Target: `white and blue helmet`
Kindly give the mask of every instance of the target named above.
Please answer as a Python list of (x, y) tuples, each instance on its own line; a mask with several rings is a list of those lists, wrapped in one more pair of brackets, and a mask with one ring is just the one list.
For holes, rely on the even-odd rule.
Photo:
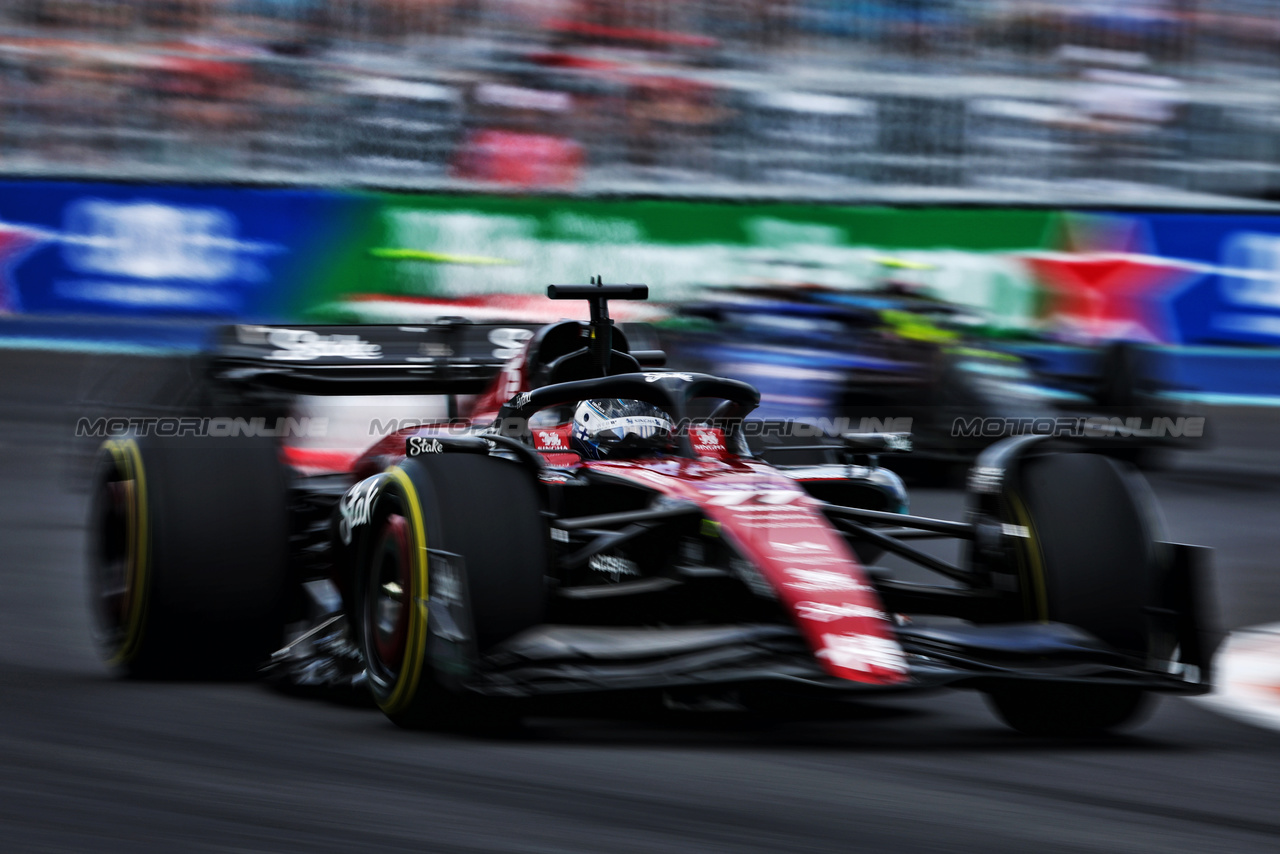
[(572, 439), (574, 447), (589, 459), (632, 456), (642, 452), (664, 448), (671, 443), (674, 426), (670, 416), (658, 407), (641, 401), (621, 399), (595, 399), (581, 402), (574, 413)]

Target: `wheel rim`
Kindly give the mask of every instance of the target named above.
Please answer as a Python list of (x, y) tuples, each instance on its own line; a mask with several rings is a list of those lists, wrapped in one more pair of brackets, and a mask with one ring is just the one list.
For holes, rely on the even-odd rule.
[(149, 582), (150, 522), (147, 505), (147, 491), (141, 455), (135, 441), (125, 439), (105, 442), (102, 452), (105, 463), (93, 504), (94, 512), (90, 520), (90, 545), (88, 565), (90, 604), (103, 654), (110, 665), (131, 665), (139, 654), (146, 618)]
[(378, 671), (378, 676), (393, 682), (402, 665), (408, 638), (412, 594), (411, 559), (408, 524), (404, 516), (391, 512), (385, 518), (371, 565), (367, 591), (364, 619), (368, 663)]
[(100, 641), (110, 664), (128, 664), (136, 654), (141, 638), (141, 627), (146, 596), (145, 583), (146, 542), (145, 493), (141, 473), (141, 462), (134, 444), (126, 442), (110, 442), (105, 447), (111, 461), (100, 483), (96, 501), (97, 513), (93, 528), (89, 577), (91, 598)]

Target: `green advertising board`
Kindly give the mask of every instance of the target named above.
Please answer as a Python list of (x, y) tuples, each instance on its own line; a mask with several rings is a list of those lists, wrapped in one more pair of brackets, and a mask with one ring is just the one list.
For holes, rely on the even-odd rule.
[(583, 282), (598, 274), (607, 281), (648, 283), (655, 302), (695, 298), (708, 287), (769, 282), (803, 283), (852, 288), (869, 286), (885, 276), (884, 254), (912, 262), (896, 272), (949, 300), (984, 310), (996, 326), (1023, 327), (1034, 316), (1038, 289), (1012, 253), (1045, 247), (1054, 235), (1058, 214), (1050, 211), (970, 209), (906, 209), (808, 205), (370, 194), (362, 196), (363, 222), (314, 293), (313, 316), (351, 316), (352, 298), (373, 293), (397, 297), (458, 298), (489, 294), (538, 293), (551, 282)]

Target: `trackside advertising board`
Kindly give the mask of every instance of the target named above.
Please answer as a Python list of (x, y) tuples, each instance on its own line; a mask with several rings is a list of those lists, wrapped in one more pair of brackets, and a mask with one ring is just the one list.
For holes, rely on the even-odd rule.
[[(395, 307), (370, 295), (392, 295), (405, 300), (472, 297), (478, 294), (539, 292), (546, 281), (581, 281), (600, 273), (609, 281), (647, 281), (657, 301), (677, 301), (703, 295), (708, 287), (773, 282), (857, 289), (878, 284), (887, 276), (910, 281), (944, 299), (978, 308), (996, 329), (1088, 342), (1121, 338), (1168, 345), (1280, 345), (1280, 218), (1223, 214), (1094, 212), (924, 208), (902, 209), (773, 204), (765, 205), (376, 195), (376, 218), (364, 224), (368, 249), (347, 254), (346, 265), (313, 290), (315, 309), (358, 320), (362, 308), (381, 319)], [(885, 258), (911, 262), (909, 268), (887, 268)]]
[(407, 298), (460, 298), (482, 293), (539, 293), (547, 282), (585, 281), (598, 274), (608, 281), (644, 281), (655, 301), (674, 302), (704, 295), (708, 287), (768, 282), (866, 288), (883, 278), (885, 255), (928, 258), (927, 268), (912, 273), (927, 286), (991, 313), (995, 324), (1022, 327), (1032, 322), (1039, 309), (1037, 289), (1017, 253), (1041, 248), (1052, 230), (1056, 215), (1050, 212), (693, 203), (670, 201), (614, 201), (472, 197), (423, 197), (384, 195), (377, 197), (377, 217), (368, 233), (370, 253), (352, 255), (344, 276), (328, 280), (316, 304), (332, 309), (336, 301), (361, 291)]
[(997, 331), (1031, 332), (1073, 342), (1122, 338), (1171, 345), (1280, 345), (1280, 217), (1221, 214), (872, 207), (378, 194), (362, 192), (0, 181), (0, 313), (33, 318), (101, 318), (275, 321), (393, 319), (398, 305), (497, 294), (538, 294), (548, 282), (584, 281), (598, 273), (608, 281), (647, 281), (657, 302), (672, 302), (703, 295), (708, 287), (766, 282), (866, 289), (890, 276), (983, 312)]
[(107, 318), (278, 319), (298, 315), (307, 306), (308, 292), (334, 262), (366, 214), (368, 205), (356, 198), (330, 192), (33, 182), (0, 183), (0, 312), (40, 317), (83, 316)]

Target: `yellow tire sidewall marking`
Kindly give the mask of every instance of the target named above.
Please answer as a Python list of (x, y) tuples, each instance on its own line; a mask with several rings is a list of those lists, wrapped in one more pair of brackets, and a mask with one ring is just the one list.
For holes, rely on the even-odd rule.
[(126, 541), (128, 579), (126, 585), (127, 605), (119, 644), (107, 662), (113, 666), (128, 664), (136, 658), (142, 641), (149, 596), (150, 572), (150, 525), (145, 472), (140, 451), (136, 441), (131, 438), (105, 441), (103, 447), (112, 457), (117, 472), (125, 481), (134, 484), (128, 505)]
[(1035, 611), (1037, 619), (1042, 623), (1050, 621), (1047, 598), (1047, 586), (1044, 569), (1044, 563), (1039, 541), (1031, 519), (1020, 497), (1012, 492), (1007, 496), (1014, 524), (1024, 527), (1028, 533), (1024, 548), (1020, 550), (1021, 561), (1024, 571), (1021, 575), (1030, 588), (1025, 598), (1025, 603), (1029, 611)]
[(388, 715), (397, 714), (407, 709), (415, 699), (426, 658), (428, 610), (428, 555), (423, 513), (417, 492), (409, 475), (401, 467), (391, 467), (387, 472), (397, 489), (409, 520), (413, 538), (411, 558), (412, 582), (407, 604), (410, 609), (409, 631), (404, 654), (394, 687), (385, 700), (379, 699), (379, 707)]

